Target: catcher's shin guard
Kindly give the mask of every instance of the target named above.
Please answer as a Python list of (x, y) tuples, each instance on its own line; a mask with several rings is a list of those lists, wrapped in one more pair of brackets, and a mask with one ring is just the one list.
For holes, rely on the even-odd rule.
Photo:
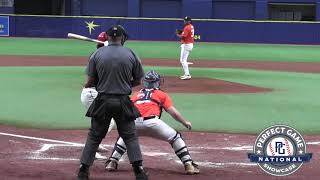
[(117, 161), (117, 162), (121, 159), (122, 155), (126, 152), (127, 148), (126, 150), (126, 146), (122, 138), (119, 137), (114, 147), (111, 157), (110, 156), (109, 160)]
[(182, 162), (184, 165), (187, 162), (191, 161), (192, 163), (192, 159), (190, 155), (186, 145), (179, 132), (177, 132), (177, 133), (173, 139), (172, 139), (170, 143), (175, 152), (175, 153), (179, 158)]

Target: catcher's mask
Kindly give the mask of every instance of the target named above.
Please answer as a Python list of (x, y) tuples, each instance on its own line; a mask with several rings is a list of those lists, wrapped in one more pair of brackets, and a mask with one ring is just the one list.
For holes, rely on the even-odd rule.
[(143, 86), (148, 89), (156, 88), (159, 89), (161, 84), (161, 78), (159, 74), (153, 70), (149, 71), (145, 74), (143, 81)]
[(126, 31), (123, 26), (119, 25), (113, 25), (115, 26), (111, 26), (111, 28), (109, 28), (106, 32), (108, 36), (113, 37), (117, 37), (121, 36), (122, 37), (121, 44), (124, 45), (125, 41), (129, 40), (128, 39), (128, 35)]

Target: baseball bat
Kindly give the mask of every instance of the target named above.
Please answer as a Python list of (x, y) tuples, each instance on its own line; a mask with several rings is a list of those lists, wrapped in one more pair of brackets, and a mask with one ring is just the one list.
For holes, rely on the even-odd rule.
[(68, 33), (67, 36), (69, 38), (81, 40), (92, 42), (104, 44), (104, 42), (94, 39), (80, 35), (72, 33)]

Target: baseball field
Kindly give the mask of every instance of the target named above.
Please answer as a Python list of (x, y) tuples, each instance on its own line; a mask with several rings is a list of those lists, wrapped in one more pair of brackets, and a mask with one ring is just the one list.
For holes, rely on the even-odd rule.
[[(196, 43), (189, 60), (195, 64), (189, 66), (193, 79), (185, 81), (179, 80), (182, 70), (178, 59), (180, 51), (178, 42), (129, 41), (126, 45), (136, 51), (142, 61), (145, 70), (154, 69), (164, 77), (162, 88), (171, 95), (177, 108), (193, 125), (192, 131), (188, 131), (164, 113), (163, 120), (182, 132), (194, 161), (200, 165), (201, 173), (195, 176), (185, 175), (183, 167), (169, 145), (164, 142), (143, 137), (140, 140), (146, 167), (150, 173), (150, 179), (196, 179), (200, 180), (223, 179), (264, 179), (315, 180), (319, 178), (320, 128), (319, 116), (320, 100), (319, 94), (320, 88), (320, 46), (297, 45), (207, 43)], [(6, 179), (75, 179), (80, 156), (90, 123), (84, 116), (85, 111), (80, 102), (80, 94), (85, 78), (85, 67), (89, 56), (95, 49), (95, 44), (75, 40), (61, 39), (12, 38), (0, 38), (0, 78), (1, 82), (0, 107), (0, 175)], [(247, 153), (251, 151), (256, 137), (264, 128), (276, 124), (283, 124), (293, 127), (303, 134), (308, 146), (307, 151), (313, 153), (313, 159), (292, 175), (284, 177), (274, 177), (264, 172), (247, 158)], [(114, 130), (105, 139), (91, 172), (92, 179), (133, 179), (133, 174), (126, 157), (119, 165), (120, 171), (111, 173), (104, 171), (103, 163), (110, 154), (118, 133)]]

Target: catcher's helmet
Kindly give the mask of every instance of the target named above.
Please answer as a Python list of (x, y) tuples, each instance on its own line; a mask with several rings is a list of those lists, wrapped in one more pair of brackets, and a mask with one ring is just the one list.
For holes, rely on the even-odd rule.
[(149, 71), (145, 74), (143, 81), (143, 84), (145, 88), (149, 89), (156, 88), (160, 88), (160, 84), (161, 84), (160, 82), (161, 78), (159, 74), (153, 70)]

